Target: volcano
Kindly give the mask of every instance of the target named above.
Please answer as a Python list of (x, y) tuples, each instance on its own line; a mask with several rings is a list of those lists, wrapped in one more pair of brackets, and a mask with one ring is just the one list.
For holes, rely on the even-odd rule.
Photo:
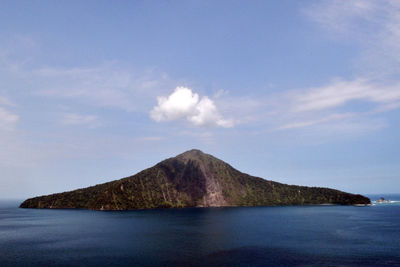
[(99, 210), (124, 210), (190, 207), (257, 206), (296, 205), (330, 204), (345, 205), (370, 204), (370, 199), (361, 195), (352, 194), (328, 188), (299, 186), (283, 184), (242, 173), (223, 161), (201, 151), (194, 149), (165, 160), (132, 176), (98, 185), (72, 191), (26, 199), (19, 207), (24, 208), (88, 209)]

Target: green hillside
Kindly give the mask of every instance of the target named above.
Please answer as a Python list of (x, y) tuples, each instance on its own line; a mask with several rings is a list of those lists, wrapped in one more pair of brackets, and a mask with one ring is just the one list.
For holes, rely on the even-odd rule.
[(291, 205), (326, 204), (352, 205), (357, 204), (369, 204), (370, 200), (364, 196), (351, 194), (332, 189), (315, 187), (296, 186), (283, 184), (248, 175), (235, 169), (228, 164), (212, 156), (197, 150), (191, 150), (172, 158), (167, 159), (152, 167), (126, 178), (90, 187), (72, 191), (27, 199), (19, 206), (23, 208), (74, 208), (104, 210), (123, 210), (161, 208), (190, 207), (246, 206)]

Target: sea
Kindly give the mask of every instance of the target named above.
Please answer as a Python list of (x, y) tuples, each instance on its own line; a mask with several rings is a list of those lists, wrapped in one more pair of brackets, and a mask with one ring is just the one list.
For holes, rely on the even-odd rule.
[(57, 210), (19, 209), (20, 201), (10, 200), (0, 201), (0, 266), (249, 266), (400, 266), (400, 193), (391, 195), (369, 195), (372, 201), (381, 197), (392, 200), (390, 203), (376, 204), (364, 207), (327, 205), (313, 206), (237, 207), (215, 208), (192, 208), (125, 211)]

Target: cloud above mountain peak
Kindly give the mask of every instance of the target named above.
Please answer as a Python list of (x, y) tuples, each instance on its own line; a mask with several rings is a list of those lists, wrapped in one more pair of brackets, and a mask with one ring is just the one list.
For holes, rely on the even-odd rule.
[(221, 127), (228, 128), (234, 126), (234, 121), (230, 119), (224, 119), (218, 110), (213, 100), (206, 96), (201, 97), (189, 88), (185, 87), (176, 87), (173, 93), (166, 97), (164, 95), (157, 98), (158, 103), (150, 112), (150, 117), (157, 122), (182, 120), (187, 122), (194, 126), (201, 127)]

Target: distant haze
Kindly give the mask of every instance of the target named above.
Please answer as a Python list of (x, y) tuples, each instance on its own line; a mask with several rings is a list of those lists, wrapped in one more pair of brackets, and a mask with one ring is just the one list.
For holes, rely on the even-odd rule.
[(0, 13), (0, 139), (0, 198), (22, 198), (70, 190), (129, 176), (162, 160), (193, 148), (212, 154), (244, 172), (284, 183), (328, 187), (354, 193), (396, 193), (400, 187), (400, 30), (400, 2), (371, 0), (359, 1), (143, 1), (119, 2), (79, 1), (53, 2), (2, 1)]

